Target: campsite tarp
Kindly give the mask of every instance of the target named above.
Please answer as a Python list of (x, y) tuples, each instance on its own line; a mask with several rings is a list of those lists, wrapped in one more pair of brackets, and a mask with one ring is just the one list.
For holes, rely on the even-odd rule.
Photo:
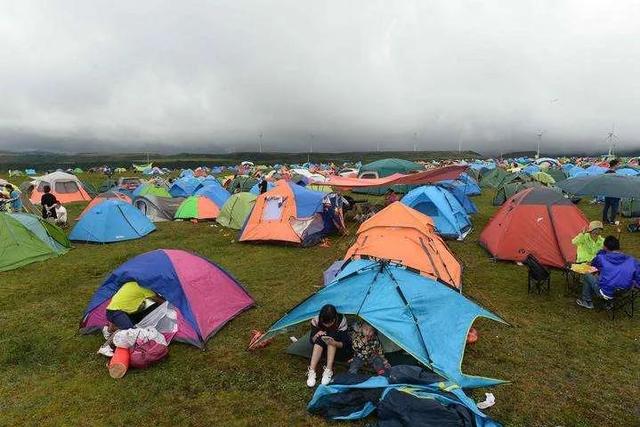
[(421, 185), (451, 179), (457, 179), (467, 168), (467, 166), (446, 166), (440, 168), (428, 170), (411, 174), (394, 174), (385, 178), (371, 179), (352, 178), (337, 176), (329, 176), (326, 181), (320, 182), (313, 181), (314, 185), (327, 185), (345, 190), (352, 188), (367, 187), (381, 187), (395, 185)]

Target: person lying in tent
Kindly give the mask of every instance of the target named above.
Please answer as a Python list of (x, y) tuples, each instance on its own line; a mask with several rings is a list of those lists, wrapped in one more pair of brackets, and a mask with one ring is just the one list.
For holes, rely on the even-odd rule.
[(591, 274), (584, 275), (582, 280), (583, 286), (582, 293), (582, 297), (575, 301), (580, 306), (589, 309), (593, 309), (593, 304), (592, 299), (594, 296), (605, 300), (606, 301), (613, 299), (616, 291), (627, 290), (640, 284), (640, 264), (637, 259), (621, 252), (619, 240), (613, 236), (607, 236), (604, 241), (604, 249), (599, 252), (596, 257), (592, 260), (591, 265), (598, 270), (598, 276)]
[[(113, 296), (109, 304), (106, 308), (106, 316), (109, 323), (107, 332), (112, 333), (119, 329), (121, 330), (134, 328), (136, 323), (140, 321), (148, 314), (153, 311), (156, 307), (164, 302), (164, 299), (153, 291), (142, 287), (136, 281), (131, 281), (124, 284)], [(147, 300), (152, 300), (151, 304), (147, 304)]]
[(580, 233), (572, 239), (572, 243), (577, 249), (577, 254), (576, 263), (590, 263), (596, 256), (599, 251), (602, 250), (605, 238), (601, 236), (603, 225), (601, 221), (592, 221), (589, 225), (587, 231)]
[(326, 385), (331, 382), (333, 375), (333, 366), (336, 355), (339, 351), (347, 359), (351, 354), (351, 339), (348, 332), (348, 325), (346, 316), (338, 313), (336, 307), (330, 304), (322, 306), (318, 316), (311, 320), (312, 326), (310, 336), (310, 342), (313, 346), (313, 349), (306, 383), (308, 387), (314, 387), (316, 383), (316, 369), (321, 357), (323, 353), (326, 353), (326, 363), (321, 380), (321, 384)]
[(45, 185), (43, 189), (44, 193), (41, 197), (42, 215), (43, 219), (47, 219), (51, 218), (55, 220), (57, 217), (54, 206), (58, 202), (55, 196), (51, 192), (51, 188), (49, 185)]
[(378, 337), (377, 332), (372, 326), (365, 322), (358, 322), (354, 324), (350, 334), (352, 342), (353, 353), (353, 357), (349, 366), (349, 373), (353, 374), (357, 374), (360, 369), (367, 364), (371, 366), (378, 375), (383, 375), (391, 366), (385, 357), (383, 348)]

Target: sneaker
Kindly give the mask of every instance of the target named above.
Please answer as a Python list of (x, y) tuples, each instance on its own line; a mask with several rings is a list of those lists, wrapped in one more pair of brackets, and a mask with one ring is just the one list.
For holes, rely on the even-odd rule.
[(581, 299), (577, 299), (576, 302), (579, 306), (589, 309), (593, 309), (594, 307), (592, 302), (588, 302)]
[(109, 344), (106, 343), (102, 345), (97, 352), (97, 353), (110, 358), (111, 357), (114, 355), (114, 351)]
[(315, 370), (309, 367), (308, 370), (308, 375), (306, 383), (308, 387), (314, 387), (316, 383), (316, 374)]
[(325, 368), (322, 376), (321, 383), (323, 385), (327, 385), (331, 382), (333, 374), (333, 371), (327, 368)]

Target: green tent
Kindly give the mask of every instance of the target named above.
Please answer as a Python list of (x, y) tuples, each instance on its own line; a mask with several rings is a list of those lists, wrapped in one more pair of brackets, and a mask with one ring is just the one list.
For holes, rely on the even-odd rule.
[(62, 230), (34, 215), (22, 213), (0, 213), (0, 271), (6, 271), (18, 268), (34, 262), (42, 261), (66, 253), (71, 245), (65, 234)]
[(620, 205), (620, 212), (623, 217), (627, 217), (634, 218), (640, 217), (640, 200), (636, 199), (622, 199)]
[(138, 191), (137, 190), (134, 192), (135, 196), (144, 196), (151, 195), (159, 197), (165, 197), (170, 198), (172, 197), (167, 188), (161, 186), (157, 186), (150, 183), (142, 184), (142, 188)]
[(547, 186), (555, 184), (555, 180), (550, 174), (543, 172), (538, 172), (534, 174), (533, 173), (532, 178), (536, 181), (537, 181)]
[(549, 168), (544, 170), (544, 172), (551, 176), (555, 181), (557, 183), (559, 182), (567, 179), (567, 177), (565, 173), (562, 169), (556, 168)]
[(232, 195), (224, 204), (216, 220), (220, 225), (230, 228), (238, 230), (243, 227), (254, 206), (257, 196), (251, 193), (245, 192), (240, 192)]
[[(364, 165), (359, 169), (360, 177), (365, 178), (380, 178), (389, 176), (398, 173), (405, 174), (411, 172), (425, 170), (424, 166), (414, 162), (396, 158), (389, 158), (378, 160)], [(390, 187), (372, 187), (358, 188), (353, 190), (354, 193), (360, 193), (378, 195), (384, 195), (391, 187), (395, 191), (401, 193), (406, 193), (416, 186), (398, 185)]]
[(507, 183), (501, 186), (496, 190), (496, 194), (493, 200), (493, 206), (501, 206), (507, 200), (514, 195), (523, 190), (528, 188), (537, 187), (541, 187), (543, 186), (540, 182), (536, 181), (530, 181), (526, 182), (518, 180)]
[(485, 187), (498, 188), (502, 185), (506, 178), (510, 176), (516, 174), (510, 174), (503, 169), (499, 168), (496, 168), (482, 176), (479, 183), (481, 187)]
[(229, 187), (229, 192), (233, 193), (242, 192), (247, 192), (258, 182), (257, 179), (247, 175), (237, 175), (232, 181)]
[(84, 171), (80, 168), (78, 167), (74, 169), (73, 172), (75, 174), (83, 173)]

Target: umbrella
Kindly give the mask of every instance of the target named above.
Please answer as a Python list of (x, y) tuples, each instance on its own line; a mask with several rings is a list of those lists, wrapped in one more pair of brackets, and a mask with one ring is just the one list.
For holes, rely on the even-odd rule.
[(558, 183), (557, 186), (567, 193), (574, 195), (580, 195), (601, 196), (619, 198), (640, 199), (640, 177), (636, 176), (622, 176), (614, 174), (603, 174), (592, 176), (582, 176), (568, 179)]

